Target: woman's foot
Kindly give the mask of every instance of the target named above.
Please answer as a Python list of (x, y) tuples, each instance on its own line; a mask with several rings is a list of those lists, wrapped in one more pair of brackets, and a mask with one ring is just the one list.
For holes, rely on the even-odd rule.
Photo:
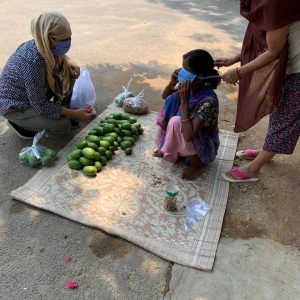
[(182, 179), (191, 180), (193, 180), (200, 176), (202, 172), (202, 168), (198, 169), (200, 168), (195, 168), (191, 166), (191, 167), (185, 169), (182, 174)]
[(163, 157), (163, 153), (158, 149), (154, 151), (153, 154), (154, 157)]
[(195, 155), (189, 157), (191, 162), (190, 166), (183, 171), (182, 175), (182, 179), (191, 180), (193, 180), (200, 176), (202, 172), (203, 166), (197, 155)]
[(259, 171), (252, 171), (246, 164), (246, 166), (238, 168), (233, 168), (230, 170), (224, 173), (223, 176), (224, 179), (229, 182), (254, 182), (259, 180)]
[(260, 152), (260, 150), (259, 149), (255, 149), (249, 148), (250, 149), (242, 150), (238, 151), (236, 154), (237, 157), (241, 159), (249, 160), (253, 160), (257, 157)]

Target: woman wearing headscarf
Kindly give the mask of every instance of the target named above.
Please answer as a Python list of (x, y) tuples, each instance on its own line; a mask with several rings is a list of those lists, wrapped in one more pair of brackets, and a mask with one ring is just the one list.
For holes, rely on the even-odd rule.
[(223, 178), (230, 182), (258, 181), (260, 170), (264, 164), (268, 162), (277, 154), (292, 154), (299, 139), (300, 129), (300, 6), (299, 1), (291, 0), (240, 0), (241, 13), (249, 22), (244, 39), (241, 54), (229, 59), (219, 59), (214, 62), (217, 67), (229, 66), (239, 61), (242, 63), (240, 68), (230, 69), (222, 75), (222, 79), (228, 83), (234, 84), (239, 82), (239, 93), (235, 128), (236, 132), (244, 131), (253, 126), (263, 117), (270, 113), (268, 130), (262, 150), (249, 149), (236, 153), (239, 157), (252, 160), (250, 163), (240, 168), (234, 168), (223, 174)]
[(9, 59), (0, 75), (0, 115), (4, 116), (20, 137), (27, 138), (32, 138), (35, 133), (45, 129), (48, 134), (58, 136), (65, 134), (69, 131), (74, 121), (88, 121), (92, 116), (84, 109), (72, 110), (68, 109), (74, 83), (80, 72), (79, 67), (65, 55), (71, 47), (71, 36), (72, 34), (69, 22), (62, 14), (55, 12), (45, 12), (34, 18), (31, 23), (31, 30), (33, 39), (26, 42), (19, 46)]

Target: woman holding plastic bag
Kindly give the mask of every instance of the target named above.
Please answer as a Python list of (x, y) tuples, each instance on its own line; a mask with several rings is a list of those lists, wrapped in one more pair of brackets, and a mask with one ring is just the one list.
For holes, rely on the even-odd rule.
[(16, 51), (12, 54), (0, 75), (0, 115), (4, 116), (20, 137), (27, 138), (33, 138), (35, 133), (44, 130), (50, 135), (56, 136), (60, 136), (69, 132), (72, 126), (72, 121), (89, 121), (93, 116), (85, 110), (87, 108), (75, 109), (68, 108), (70, 104), (70, 100), (74, 83), (80, 72), (79, 67), (71, 60), (66, 55), (71, 46), (71, 29), (68, 21), (62, 14), (55, 12), (45, 12), (34, 18), (31, 23), (31, 31), (34, 38), (26, 42), (19, 46)]

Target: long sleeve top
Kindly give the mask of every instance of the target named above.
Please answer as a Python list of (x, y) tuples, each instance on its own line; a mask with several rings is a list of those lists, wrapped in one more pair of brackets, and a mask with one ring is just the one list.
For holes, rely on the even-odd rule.
[(50, 101), (53, 95), (47, 80), (47, 74), (45, 60), (38, 51), (34, 40), (29, 40), (19, 46), (16, 50), (10, 57), (0, 75), (0, 115), (4, 115), (19, 108), (26, 106), (32, 106), (40, 115), (54, 119), (59, 119), (62, 107), (60, 103)]

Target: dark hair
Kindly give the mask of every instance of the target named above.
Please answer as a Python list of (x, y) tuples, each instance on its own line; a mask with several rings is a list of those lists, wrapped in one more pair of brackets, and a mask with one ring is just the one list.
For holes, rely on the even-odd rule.
[[(204, 77), (209, 76), (219, 75), (218, 71), (214, 69), (214, 61), (212, 57), (207, 51), (201, 49), (198, 49), (190, 51), (183, 55), (183, 59), (185, 59), (192, 72), (196, 75), (200, 77), (200, 76)], [(216, 89), (220, 82), (220, 78), (215, 78), (217, 79), (212, 79), (205, 81), (203, 81), (203, 85), (211, 88)]]

